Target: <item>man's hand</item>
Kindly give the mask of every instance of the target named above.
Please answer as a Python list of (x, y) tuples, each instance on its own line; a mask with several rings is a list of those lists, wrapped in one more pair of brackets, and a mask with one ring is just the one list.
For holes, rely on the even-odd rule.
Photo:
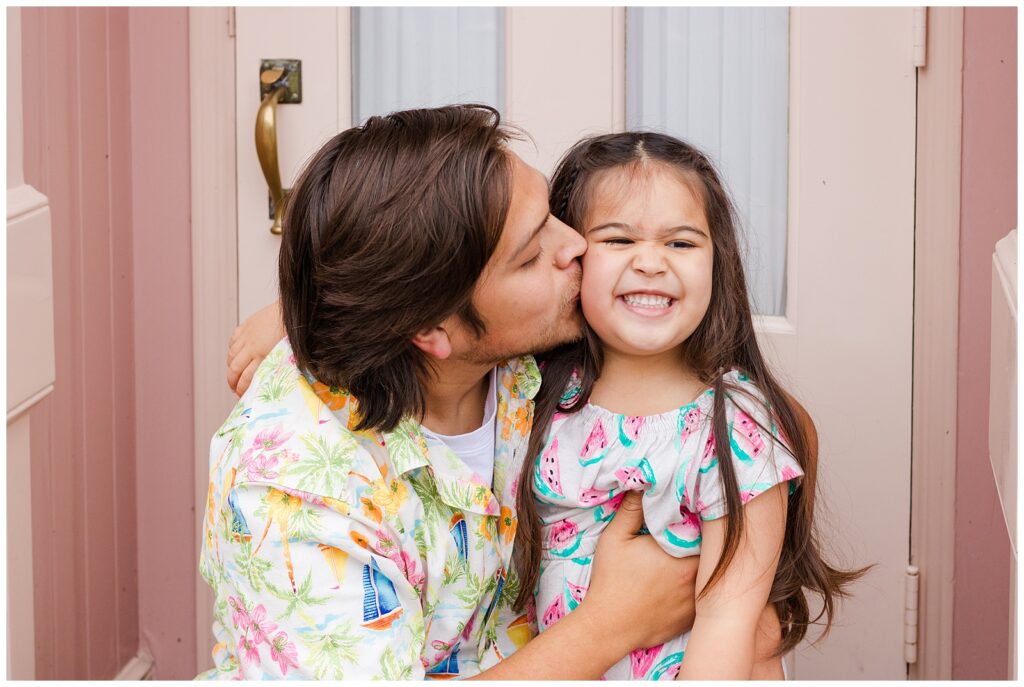
[(651, 536), (637, 534), (643, 522), (640, 492), (631, 492), (626, 495), (612, 521), (599, 538), (590, 587), (579, 609), (607, 614), (612, 608), (620, 622), (615, 623), (617, 632), (623, 635), (625, 653), (639, 648), (656, 646), (689, 630), (695, 618), (695, 587), (698, 564), (698, 556), (676, 558), (663, 551)]
[[(617, 662), (637, 648), (652, 647), (684, 633), (693, 625), (695, 613), (695, 587), (698, 562), (696, 556), (678, 559), (663, 551), (650, 536), (636, 534), (643, 522), (640, 493), (626, 494), (613, 520), (600, 536), (590, 585), (584, 599), (578, 607), (506, 659), (479, 675), (477, 679), (498, 680), (597, 680)], [(615, 622), (609, 622), (609, 614), (614, 616)]]
[(243, 395), (249, 386), (256, 370), (264, 358), (286, 334), (283, 324), (279, 300), (258, 311), (238, 326), (234, 331), (229, 342), (227, 382), (229, 386), (239, 397)]

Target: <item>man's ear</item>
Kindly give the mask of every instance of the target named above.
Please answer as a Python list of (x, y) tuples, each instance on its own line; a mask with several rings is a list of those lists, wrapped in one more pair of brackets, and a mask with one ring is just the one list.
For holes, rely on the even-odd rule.
[(414, 335), (411, 340), (415, 346), (432, 357), (442, 360), (446, 359), (452, 354), (452, 344), (448, 333), (443, 326), (439, 326), (429, 329), (423, 330)]

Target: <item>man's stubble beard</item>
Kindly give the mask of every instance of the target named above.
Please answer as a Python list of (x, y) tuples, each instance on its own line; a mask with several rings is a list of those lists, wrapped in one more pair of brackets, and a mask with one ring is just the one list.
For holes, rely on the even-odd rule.
[[(484, 346), (476, 347), (460, 357), (467, 362), (491, 366), (496, 365), (504, 361), (527, 355), (537, 354), (546, 352), (564, 344), (578, 341), (583, 338), (583, 317), (578, 294), (578, 280), (576, 287), (570, 290), (574, 295), (563, 300), (563, 306), (555, 327), (550, 327), (537, 337), (534, 341), (524, 342), (519, 347), (491, 348)], [(478, 340), (482, 342), (486, 334)]]

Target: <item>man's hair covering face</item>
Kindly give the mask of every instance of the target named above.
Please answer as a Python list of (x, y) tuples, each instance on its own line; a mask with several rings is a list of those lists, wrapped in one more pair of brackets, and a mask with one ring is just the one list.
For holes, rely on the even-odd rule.
[(346, 389), (358, 399), (360, 428), (392, 429), (405, 415), (421, 416), (424, 409), (423, 381), (430, 372), (427, 356), (410, 342), (414, 335), (457, 313), (476, 333), (482, 333), (484, 324), (471, 302), (474, 285), (497, 246), (511, 198), (511, 162), (506, 145), (512, 133), (501, 125), (498, 111), (483, 105), (461, 105), (398, 112), (371, 119), (330, 139), (307, 164), (287, 202), (279, 264), (279, 282), (285, 326), (299, 366), (325, 384)]

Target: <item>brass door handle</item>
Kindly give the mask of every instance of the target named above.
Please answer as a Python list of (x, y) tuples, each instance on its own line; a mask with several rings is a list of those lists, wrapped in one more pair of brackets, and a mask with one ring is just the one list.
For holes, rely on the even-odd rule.
[(258, 111), (255, 129), (255, 139), (258, 159), (269, 190), (273, 207), (273, 222), (271, 233), (277, 235), (282, 234), (282, 219), (283, 209), (289, 190), (282, 187), (278, 153), (278, 142), (276, 120), (276, 109), (278, 104), (298, 104), (302, 102), (301, 74), (301, 60), (291, 59), (262, 59), (260, 66), (260, 93), (262, 100)]
[[(257, 114), (255, 133), (255, 140), (258, 158), (274, 204), (274, 215), (273, 224), (270, 230), (272, 234), (278, 235), (282, 234), (282, 214), (285, 196), (282, 184), (278, 157), (276, 115), (276, 106), (287, 93), (289, 88), (282, 85), (275, 88), (263, 98)], [(269, 71), (260, 76), (262, 80), (271, 79), (270, 84), (282, 76)]]

